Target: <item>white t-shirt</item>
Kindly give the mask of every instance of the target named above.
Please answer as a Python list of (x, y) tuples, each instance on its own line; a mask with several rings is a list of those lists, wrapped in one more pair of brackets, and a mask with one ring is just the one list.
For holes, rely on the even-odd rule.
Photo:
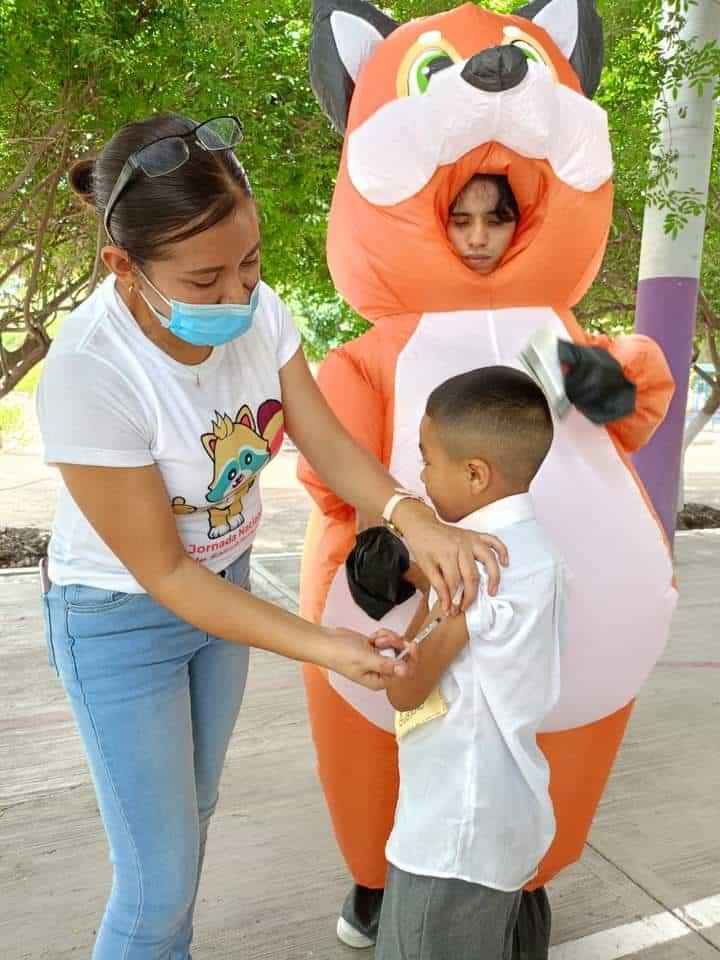
[[(218, 573), (249, 548), (262, 516), (258, 474), (278, 451), (284, 434), (279, 371), (300, 347), (300, 338), (288, 310), (276, 293), (263, 282), (251, 330), (233, 341), (214, 349), (208, 359), (198, 366), (186, 366), (167, 355), (144, 335), (116, 291), (112, 275), (66, 320), (47, 355), (38, 393), (38, 412), (47, 463), (66, 463), (112, 467), (137, 467), (155, 464), (159, 468), (176, 518), (178, 533), (189, 555)], [(76, 583), (127, 592), (142, 592), (142, 588), (91, 527), (65, 488), (61, 486), (49, 550), (49, 575), (56, 584)], [(110, 501), (107, 510), (117, 509)]]
[(442, 678), (440, 687), (448, 712), (410, 731), (399, 740), (400, 788), (395, 823), (386, 851), (388, 860), (400, 869), (418, 875), (460, 879), (505, 891), (520, 890), (536, 873), (540, 862), (556, 832), (546, 760), (536, 743), (537, 730), (558, 699), (560, 687), (560, 657), (563, 628), (564, 566), (535, 520), (531, 498), (526, 494), (501, 499), (464, 519), (456, 526), (499, 535), (509, 549), (510, 567), (503, 569), (497, 595), (490, 598), (483, 589), (466, 615), (469, 641)]

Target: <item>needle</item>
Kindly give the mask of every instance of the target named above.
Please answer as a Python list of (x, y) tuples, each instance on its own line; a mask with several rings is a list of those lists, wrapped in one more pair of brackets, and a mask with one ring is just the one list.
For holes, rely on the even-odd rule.
[[(415, 637), (413, 642), (417, 644), (423, 643), (437, 627), (447, 619), (450, 613), (442, 613), (435, 618), (421, 630), (419, 634)], [(452, 601), (452, 606), (457, 607), (461, 602), (464, 590), (462, 584), (456, 592)], [(409, 648), (407, 648), (395, 656), (396, 660), (405, 659), (409, 653)]]

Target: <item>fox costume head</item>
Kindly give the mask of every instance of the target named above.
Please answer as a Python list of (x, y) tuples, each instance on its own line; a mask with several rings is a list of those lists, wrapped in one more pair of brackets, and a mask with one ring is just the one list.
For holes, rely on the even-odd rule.
[[(592, 0), (534, 0), (511, 16), (497, 15), (472, 2), (444, 13), (399, 25), (366, 0), (314, 0), (310, 61), (312, 85), (323, 108), (345, 139), (329, 223), (328, 262), (337, 289), (360, 314), (373, 321), (401, 314), (523, 306), (571, 307), (583, 296), (599, 269), (608, 235), (612, 204), (612, 163), (606, 115), (592, 100), (602, 70), (602, 28)], [(498, 267), (486, 276), (464, 265), (447, 238), (448, 210), (469, 179), (477, 173), (507, 175), (521, 213), (513, 241)]]

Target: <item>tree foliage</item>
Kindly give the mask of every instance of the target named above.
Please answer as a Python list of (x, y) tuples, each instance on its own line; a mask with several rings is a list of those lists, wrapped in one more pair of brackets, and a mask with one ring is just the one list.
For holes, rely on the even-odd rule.
[[(238, 150), (254, 183), (264, 225), (264, 271), (266, 278), (300, 302), (340, 311), (324, 261), (324, 227), (337, 161), (338, 141), (317, 108), (309, 86), (306, 57), (310, 4), (296, 0), (152, 0), (142, 3), (123, 0), (0, 0), (0, 237), (0, 395), (13, 387), (47, 351), (50, 325), (82, 300), (97, 275), (97, 226), (71, 195), (65, 177), (72, 160), (100, 147), (120, 125), (153, 112), (177, 111), (199, 118), (230, 112), (241, 115), (245, 139)], [(328, 323), (322, 341), (333, 339)]]
[[(72, 160), (98, 148), (124, 122), (169, 109), (200, 118), (228, 112), (240, 114), (246, 135), (239, 151), (255, 186), (264, 227), (263, 275), (289, 299), (300, 321), (310, 355), (317, 356), (361, 330), (364, 324), (335, 296), (325, 263), (324, 244), (327, 214), (341, 143), (317, 108), (309, 84), (306, 59), (310, 12), (308, 0), (47, 0), (0, 0), (0, 255), (0, 396), (11, 389), (46, 353), (53, 324), (85, 296), (99, 275), (97, 226), (71, 197), (65, 177)], [(667, 67), (658, 56), (660, 0), (599, 0), (606, 27), (607, 65), (598, 99), (609, 112), (616, 160), (617, 202), (609, 248), (599, 281), (579, 308), (583, 321), (612, 331), (627, 328), (633, 313), (643, 204), (647, 192), (662, 186), (648, 179), (648, 160), (654, 130), (653, 103)], [(711, 194), (702, 285), (707, 316), (717, 317), (720, 287), (720, 196), (715, 188)], [(717, 50), (687, 51), (679, 70), (697, 76), (699, 85), (713, 81), (718, 72)], [(387, 0), (386, 7), (401, 21), (452, 7), (452, 0)], [(513, 0), (490, 0), (486, 6), (507, 13), (519, 4)], [(691, 209), (692, 198), (679, 198), (678, 216)], [(713, 166), (716, 184), (720, 165), (720, 144), (716, 144)]]
[[(683, 23), (688, 0), (676, 0), (675, 13), (661, 25), (661, 0), (623, 0), (619, 3), (606, 0), (598, 5), (604, 17), (606, 40), (606, 65), (596, 99), (608, 112), (615, 164), (615, 208), (608, 250), (598, 280), (581, 305), (577, 314), (584, 322), (616, 333), (629, 328), (633, 320), (644, 206), (647, 200), (667, 208), (666, 229), (673, 233), (699, 210), (696, 198), (672, 190), (671, 175), (673, 159), (672, 154), (659, 155), (657, 147), (658, 129), (669, 105), (655, 102), (662, 87), (677, 88), (685, 76), (700, 93), (707, 83), (720, 84), (720, 49), (710, 44), (699, 51), (680, 43), (678, 56), (668, 62), (659, 55), (662, 45), (675, 37)], [(706, 240), (701, 285), (708, 302), (720, 309), (720, 273), (717, 262), (720, 251), (720, 196), (716, 190), (720, 173), (720, 136), (716, 136), (712, 165), (710, 198), (708, 203)], [(651, 173), (650, 158), (656, 156), (655, 170)], [(698, 317), (704, 323), (705, 312)]]
[[(698, 47), (678, 38), (691, 0), (676, 0), (663, 6), (661, 0), (625, 0), (621, 3), (600, 3), (604, 17), (607, 50), (606, 65), (597, 98), (608, 113), (615, 160), (615, 202), (612, 229), (600, 276), (576, 312), (583, 324), (615, 335), (632, 328), (645, 203), (650, 203), (665, 210), (665, 231), (675, 236), (688, 220), (702, 212), (702, 200), (692, 192), (680, 192), (673, 187), (674, 153), (659, 146), (659, 128), (683, 82), (700, 95), (709, 86), (717, 100), (720, 93), (720, 46), (711, 42)], [(716, 114), (714, 150), (712, 155), (709, 194), (705, 210), (706, 224), (693, 362), (695, 374), (711, 388), (700, 417), (687, 429), (686, 446), (720, 406), (720, 114)], [(709, 360), (716, 372), (712, 377), (698, 363)], [(672, 48), (673, 56), (665, 59), (659, 52)]]

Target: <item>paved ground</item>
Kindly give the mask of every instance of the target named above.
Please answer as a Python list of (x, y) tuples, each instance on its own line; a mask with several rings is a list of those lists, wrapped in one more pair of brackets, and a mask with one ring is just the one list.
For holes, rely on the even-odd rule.
[[(555, 920), (553, 960), (610, 960), (630, 956), (647, 960), (709, 960), (720, 955), (720, 831), (717, 812), (720, 783), (718, 740), (720, 658), (716, 641), (720, 612), (717, 584), (720, 554), (720, 534), (711, 531), (678, 536), (677, 567), (682, 597), (668, 652), (643, 692), (582, 861), (552, 884)], [(244, 710), (231, 744), (220, 805), (212, 830), (197, 916), (195, 960), (346, 960), (354, 954), (335, 943), (333, 921), (347, 884), (316, 781), (298, 667), (269, 655), (256, 654)], [(0, 576), (0, 700), (5, 706), (0, 719), (0, 952), (3, 960), (67, 960), (88, 957), (111, 876), (92, 789), (64, 695), (46, 660), (34, 577)], [(291, 456), (275, 464), (266, 484), (266, 519), (256, 551), (255, 587), (262, 595), (293, 608), (306, 504), (293, 482)], [(0, 488), (0, 518), (0, 523), (16, 523), (20, 506), (27, 505), (26, 522), (43, 525), (52, 482), (43, 471), (10, 474), (11, 458), (0, 455)]]
[(685, 497), (686, 502), (700, 502), (720, 508), (720, 437), (711, 442), (697, 443), (689, 449), (686, 460)]
[[(52, 519), (58, 480), (57, 471), (44, 465), (38, 452), (23, 454), (0, 452), (0, 526), (36, 526), (49, 529)], [(720, 438), (712, 443), (697, 443), (688, 451), (686, 477), (686, 500), (706, 503), (720, 508)], [(265, 473), (263, 489), (267, 492), (301, 490), (295, 478), (295, 456), (291, 450), (283, 450)], [(278, 532), (285, 533), (280, 526)]]

